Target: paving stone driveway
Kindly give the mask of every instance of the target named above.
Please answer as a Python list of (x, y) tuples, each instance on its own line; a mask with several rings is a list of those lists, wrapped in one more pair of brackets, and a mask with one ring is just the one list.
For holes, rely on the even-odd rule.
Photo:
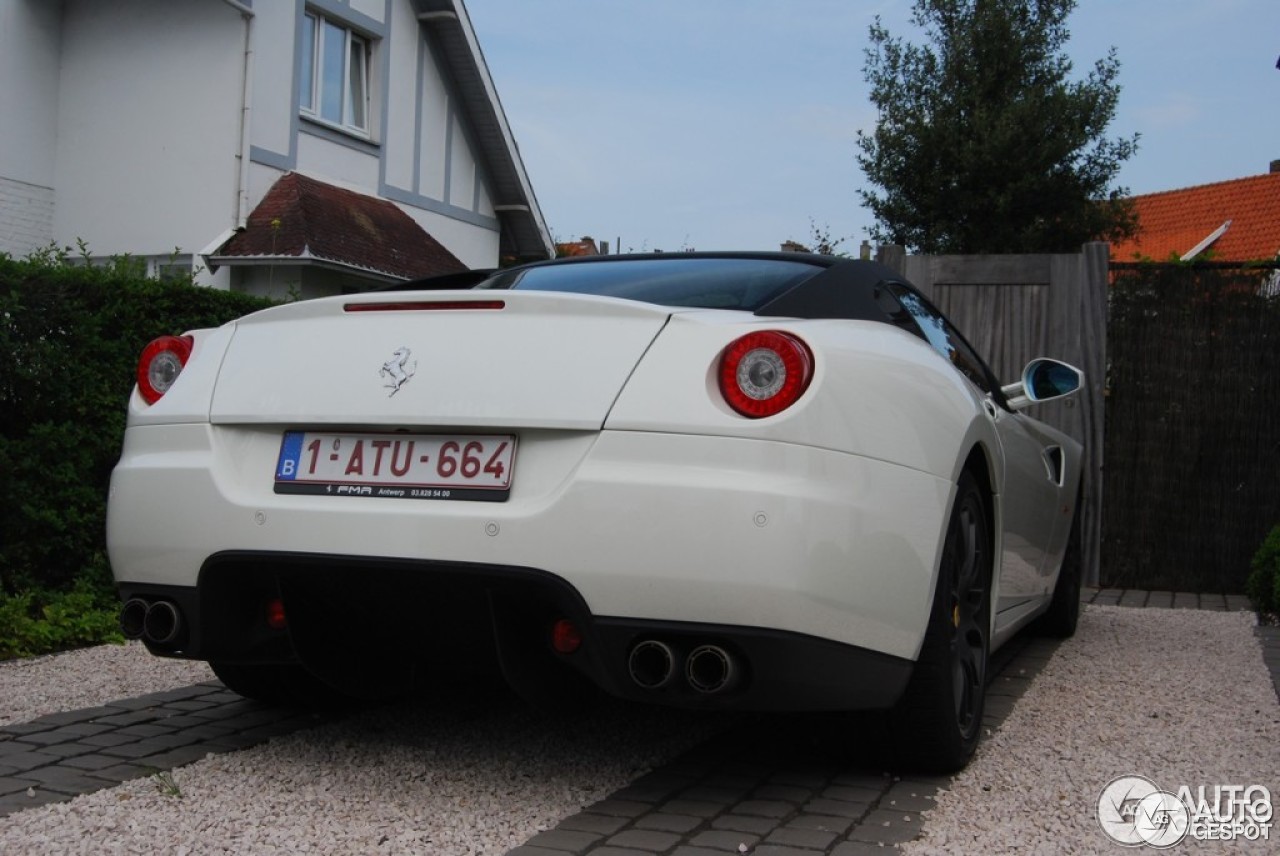
[[(888, 742), (872, 731), (863, 741), (849, 740), (850, 729), (880, 727), (843, 717), (773, 717), (745, 717), (743, 723), (515, 848), (509, 856), (703, 856), (748, 850), (756, 856), (854, 856), (915, 838), (921, 831), (920, 812), (930, 807), (948, 777), (896, 776), (882, 772), (893, 764), (873, 751)], [(214, 753), (234, 751), (325, 721), (333, 716), (267, 707), (229, 692), (215, 681), (0, 727), (0, 816), (178, 767)], [(998, 727), (1059, 643), (1023, 634), (994, 654), (984, 724), (989, 730)], [(1082, 598), (1091, 603), (1223, 610), (1249, 609), (1244, 598), (1157, 592), (1089, 589)], [(1280, 695), (1280, 628), (1261, 627), (1264, 656)], [(858, 741), (871, 746), (871, 752), (857, 756), (848, 747)]]

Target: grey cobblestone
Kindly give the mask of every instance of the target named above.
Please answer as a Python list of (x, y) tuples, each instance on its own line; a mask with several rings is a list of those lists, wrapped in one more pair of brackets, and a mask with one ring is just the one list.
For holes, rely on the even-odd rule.
[(614, 817), (586, 812), (581, 812), (562, 821), (557, 828), (573, 831), (590, 832), (605, 836), (611, 835), (619, 831), (630, 821), (626, 818)]
[(650, 830), (631, 829), (621, 832), (609, 838), (607, 842), (610, 846), (628, 848), (647, 853), (662, 853), (672, 848), (679, 843), (681, 836), (677, 834)]
[(664, 813), (647, 814), (634, 822), (634, 828), (679, 833), (687, 833), (702, 825), (705, 820), (696, 817)]
[(813, 830), (823, 832), (831, 832), (842, 836), (853, 824), (853, 819), (824, 815), (801, 814), (788, 821), (786, 827), (792, 829)]
[[(753, 856), (862, 856), (917, 837), (923, 828), (922, 811), (932, 807), (938, 789), (948, 787), (949, 777), (908, 776), (898, 780), (884, 772), (889, 766), (872, 754), (851, 756), (845, 726), (777, 727), (778, 720), (745, 718), (741, 732), (718, 738), (657, 771), (648, 774), (509, 852), (512, 856), (723, 856), (745, 845)], [(0, 817), (195, 761), (213, 753), (233, 751), (324, 721), (324, 717), (266, 707), (233, 694), (214, 681), (91, 708), (51, 714), (30, 722), (0, 727)], [(1056, 642), (1019, 637), (994, 656), (987, 722), (999, 722), (1054, 653)], [(1086, 588), (1081, 599), (1089, 603), (1229, 610), (1250, 609), (1244, 597)], [(1280, 628), (1258, 627), (1256, 632), (1280, 696)]]
[(690, 844), (695, 847), (704, 848), (717, 851), (742, 852), (741, 848), (745, 846), (749, 851), (760, 839), (755, 835), (727, 830), (709, 830), (698, 833), (691, 839)]
[(830, 846), (838, 836), (836, 832), (785, 827), (774, 831), (765, 840), (765, 844), (781, 845), (823, 850)]
[(579, 852), (601, 840), (602, 836), (595, 833), (557, 829), (539, 833), (526, 843), (530, 846), (559, 851)]
[(712, 817), (724, 810), (725, 804), (713, 802), (682, 799), (676, 799), (662, 805), (661, 811), (672, 814), (687, 815), (705, 818)]
[(775, 819), (742, 815), (730, 814), (718, 817), (712, 820), (711, 824), (714, 829), (749, 833), (763, 837), (771, 832), (781, 824)]

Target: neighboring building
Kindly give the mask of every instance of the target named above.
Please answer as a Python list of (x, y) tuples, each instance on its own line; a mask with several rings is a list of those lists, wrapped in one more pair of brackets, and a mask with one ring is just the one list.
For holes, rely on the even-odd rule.
[[(556, 257), (577, 257), (602, 255), (602, 253), (594, 238), (584, 235), (580, 240), (576, 241), (556, 243)], [(605, 246), (605, 254), (607, 254), (607, 242), (604, 242)]]
[(1133, 197), (1139, 220), (1139, 233), (1132, 239), (1111, 246), (1112, 262), (1187, 260), (1207, 257), (1219, 261), (1237, 262), (1274, 260), (1280, 258), (1280, 161), (1273, 161), (1269, 173), (1216, 183)]
[(262, 294), (312, 296), (357, 290), (392, 281), (554, 255), (553, 245), (462, 0), (0, 0), (0, 222), (0, 250), (19, 257), (51, 244), (74, 248), (82, 240), (96, 259), (126, 253), (146, 260), (153, 274), (175, 265), (210, 285)]

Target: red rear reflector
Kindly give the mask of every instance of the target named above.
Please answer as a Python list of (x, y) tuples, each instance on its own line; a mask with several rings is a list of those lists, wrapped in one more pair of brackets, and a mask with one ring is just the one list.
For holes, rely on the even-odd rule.
[(486, 300), (464, 301), (454, 300), (452, 301), (406, 301), (359, 303), (346, 303), (343, 309), (348, 312), (424, 311), (467, 310), (502, 310), (505, 306), (505, 300)]
[(136, 376), (139, 392), (148, 404), (154, 404), (171, 388), (184, 368), (191, 353), (194, 341), (191, 336), (162, 336), (152, 341), (144, 348), (138, 364)]
[(267, 602), (266, 611), (266, 622), (269, 628), (273, 630), (284, 630), (287, 626), (287, 621), (285, 613), (283, 601), (279, 598), (273, 598)]
[(583, 640), (581, 633), (571, 621), (562, 618), (556, 621), (552, 628), (552, 646), (555, 651), (561, 654), (571, 654), (575, 652), (581, 647)]
[(747, 334), (734, 341), (722, 352), (718, 374), (720, 390), (727, 404), (738, 413), (749, 418), (763, 418), (777, 414), (794, 404), (806, 391), (813, 374), (813, 356), (807, 345), (794, 335), (779, 331), (761, 331)]

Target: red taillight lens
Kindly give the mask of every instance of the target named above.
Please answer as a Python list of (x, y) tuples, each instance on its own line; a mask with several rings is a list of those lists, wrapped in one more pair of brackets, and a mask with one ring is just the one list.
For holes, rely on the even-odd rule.
[(567, 655), (575, 653), (581, 646), (583, 642), (581, 633), (574, 623), (567, 619), (561, 618), (552, 625), (552, 647), (558, 653)]
[(189, 336), (164, 336), (154, 340), (145, 347), (142, 353), (137, 370), (137, 383), (140, 394), (150, 404), (154, 404), (171, 388), (183, 369), (191, 353), (194, 340)]
[(283, 630), (287, 628), (288, 624), (283, 602), (280, 598), (273, 598), (267, 602), (266, 609), (266, 622), (269, 628), (273, 630)]
[(807, 345), (797, 337), (780, 331), (761, 331), (744, 335), (729, 345), (722, 354), (719, 369), (719, 384), (721, 392), (729, 406), (738, 413), (749, 418), (763, 418), (777, 414), (794, 404), (807, 389), (813, 374), (813, 356)]

